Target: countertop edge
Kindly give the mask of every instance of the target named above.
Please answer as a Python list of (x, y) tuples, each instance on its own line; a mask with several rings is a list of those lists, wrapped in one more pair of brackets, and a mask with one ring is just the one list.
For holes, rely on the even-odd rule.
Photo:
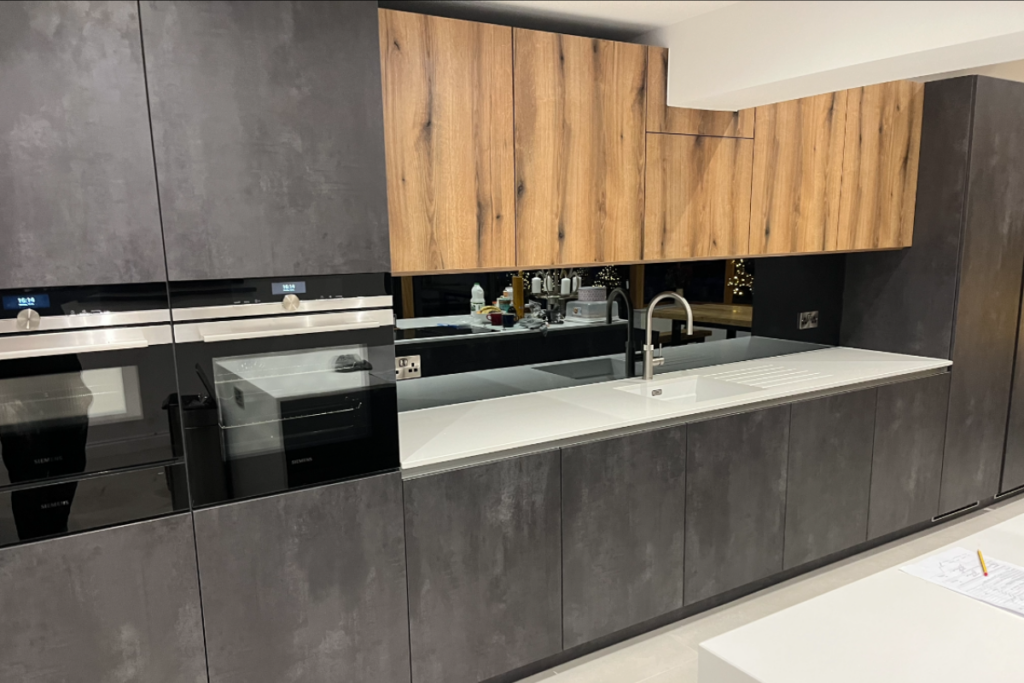
[(776, 397), (679, 416), (661, 419), (602, 430), (593, 431), (585, 434), (480, 454), (463, 456), (437, 462), (427, 463), (402, 468), (401, 472), (403, 481), (472, 467), (507, 459), (546, 452), (556, 449), (620, 437), (642, 432), (694, 423), (716, 418), (800, 402), (807, 400), (905, 382), (950, 372), (952, 363), (947, 361), (945, 365), (830, 387), (813, 389), (784, 396)]

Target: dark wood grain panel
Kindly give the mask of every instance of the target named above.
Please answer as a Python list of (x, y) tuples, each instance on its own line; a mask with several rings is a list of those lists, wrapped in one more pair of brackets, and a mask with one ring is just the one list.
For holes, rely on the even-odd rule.
[(746, 109), (734, 112), (706, 110), (667, 106), (667, 90), (668, 48), (648, 46), (647, 105), (647, 132), (753, 138), (755, 130), (755, 109)]
[(645, 46), (520, 29), (514, 29), (515, 134), (517, 257), (519, 266), (574, 265), (638, 261), (641, 254), (641, 223), (643, 219), (646, 55)]
[(847, 91), (822, 95), (757, 107), (757, 134), (754, 141), (753, 182), (751, 203), (750, 252), (754, 254), (791, 254), (830, 251), (837, 249), (841, 182), (846, 128)]
[(515, 263), (515, 231), (512, 76), (512, 28), (390, 10), (379, 10), (392, 267), (395, 273), (513, 267)]
[(742, 256), (748, 253), (750, 217), (750, 197), (754, 141), (746, 139), (659, 134), (647, 134), (646, 202), (644, 224), (644, 260), (675, 260), (693, 258)]
[(838, 249), (845, 250), (900, 248), (911, 246), (913, 232), (924, 96), (924, 84), (907, 81), (888, 82), (849, 90), (838, 233)]

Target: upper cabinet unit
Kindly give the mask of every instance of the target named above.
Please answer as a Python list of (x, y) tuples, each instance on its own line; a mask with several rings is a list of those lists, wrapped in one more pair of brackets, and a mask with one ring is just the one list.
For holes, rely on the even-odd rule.
[(755, 112), (752, 108), (734, 112), (703, 110), (667, 106), (668, 48), (648, 46), (647, 98), (647, 132), (754, 138)]
[(518, 266), (576, 265), (638, 261), (641, 256), (641, 224), (643, 216), (647, 50), (645, 46), (520, 29), (514, 29), (516, 220)]
[(750, 232), (750, 253), (755, 254), (789, 254), (834, 251), (837, 245), (848, 91), (841, 91), (756, 108), (757, 132), (754, 141), (754, 161)]
[(838, 233), (838, 249), (845, 251), (910, 247), (912, 241), (925, 85), (908, 81), (897, 81), (849, 90)]
[(328, 3), (307, 1), (168, 3), (148, 1), (140, 5), (169, 278), (177, 280), (389, 271), (390, 267), (377, 7), (375, 1)]
[(380, 55), (382, 68), (392, 264), (393, 273), (512, 268), (515, 264), (515, 190), (513, 144), (512, 28), (389, 10), (380, 10)]
[(137, 4), (124, 2), (59, 3), (0, 2), (0, 246), (0, 288), (110, 284), (163, 281), (165, 277), (139, 29)]

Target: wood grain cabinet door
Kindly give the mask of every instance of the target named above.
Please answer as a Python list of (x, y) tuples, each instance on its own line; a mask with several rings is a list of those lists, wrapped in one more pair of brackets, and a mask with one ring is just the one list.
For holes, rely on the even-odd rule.
[(379, 10), (392, 267), (393, 272), (400, 273), (511, 267), (515, 265), (515, 243), (512, 72), (512, 28), (389, 10)]
[(832, 251), (837, 248), (840, 200), (847, 108), (847, 90), (758, 107), (756, 111), (757, 134), (754, 140), (753, 175), (750, 228), (750, 252), (754, 254), (790, 254)]
[(838, 250), (863, 250), (907, 247), (911, 245), (916, 197), (924, 92), (923, 84), (906, 81), (896, 81), (849, 90), (838, 235)]
[(747, 254), (750, 222), (750, 198), (754, 140), (734, 138), (661, 134), (647, 134), (646, 204), (644, 223), (643, 260), (674, 260), (694, 258), (741, 256)]
[(641, 222), (643, 216), (646, 46), (520, 29), (514, 29), (516, 212), (518, 266), (575, 265), (637, 261), (641, 254)]

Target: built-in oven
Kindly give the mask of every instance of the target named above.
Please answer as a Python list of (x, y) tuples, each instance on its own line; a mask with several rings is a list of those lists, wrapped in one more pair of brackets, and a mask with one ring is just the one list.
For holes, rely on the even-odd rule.
[(399, 462), (392, 303), (389, 278), (383, 273), (282, 279), (275, 278), (171, 283), (170, 290), (180, 397), (178, 408), (182, 439), (179, 445), (187, 457), (193, 506), (204, 506), (397, 469)]
[(166, 285), (161, 283), (117, 286), (24, 289), (0, 291), (0, 546), (166, 514), (189, 507), (184, 462), (174, 451), (171, 416), (167, 409), (177, 391)]

